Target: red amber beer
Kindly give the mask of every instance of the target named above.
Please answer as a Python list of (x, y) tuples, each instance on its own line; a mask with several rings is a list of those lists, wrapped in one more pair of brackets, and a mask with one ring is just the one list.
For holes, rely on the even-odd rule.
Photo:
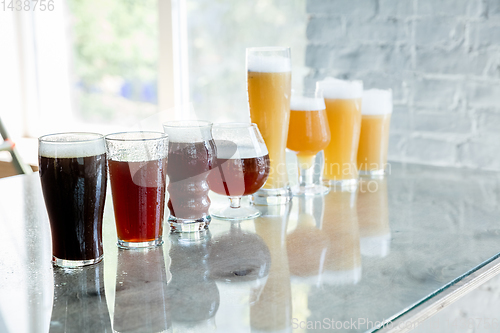
[(106, 139), (109, 159), (109, 170), (118, 240), (118, 246), (125, 248), (152, 247), (162, 244), (162, 235), (165, 204), (168, 137), (162, 133), (152, 132), (127, 132), (108, 135)]
[(103, 135), (91, 133), (63, 133), (43, 136), (39, 138), (39, 166), (42, 189), (51, 227), (53, 255), (53, 264), (62, 267), (78, 267), (97, 263), (103, 259), (102, 232), (102, 223), (107, 182), (106, 155)]

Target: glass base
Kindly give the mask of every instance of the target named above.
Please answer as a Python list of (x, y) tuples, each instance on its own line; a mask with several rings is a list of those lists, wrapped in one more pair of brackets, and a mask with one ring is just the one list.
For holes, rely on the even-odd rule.
[(380, 169), (378, 170), (373, 170), (365, 171), (361, 170), (359, 171), (359, 175), (363, 177), (376, 178), (383, 178), (385, 175), (385, 169)]
[(255, 193), (251, 196), (251, 200), (252, 204), (265, 206), (272, 205), (281, 205), (286, 204), (291, 201), (292, 197), (292, 193), (290, 187), (286, 185), (286, 187), (275, 189), (261, 189)]
[(52, 262), (54, 266), (65, 268), (79, 268), (81, 267), (99, 263), (103, 258), (103, 254), (97, 258), (93, 259), (83, 260), (71, 260), (61, 259), (54, 256), (52, 258)]
[(147, 248), (151, 248), (162, 245), (163, 243), (162, 237), (161, 236), (157, 239), (152, 241), (140, 242), (129, 242), (118, 239), (117, 245), (119, 248), (126, 249), (136, 249)]
[(322, 274), (321, 278), (322, 280), (322, 284), (327, 285), (354, 285), (358, 283), (361, 279), (362, 273), (362, 267), (358, 267), (351, 270), (335, 271), (326, 271)]
[(207, 215), (199, 219), (193, 220), (195, 219), (186, 219), (178, 218), (174, 216), (170, 215), (168, 220), (170, 225), (170, 233), (187, 232), (197, 232), (202, 231), (207, 229), (211, 221), (210, 215)]
[(217, 211), (211, 214), (211, 216), (224, 220), (243, 220), (252, 219), (257, 217), (261, 215), (260, 211), (255, 208), (251, 207), (244, 207), (234, 208), (229, 206), (223, 209)]
[(294, 196), (318, 196), (327, 194), (330, 190), (327, 186), (318, 185), (312, 184), (314, 185), (304, 186), (300, 186), (298, 185), (291, 188), (292, 192)]
[(359, 180), (357, 177), (356, 179), (334, 180), (323, 180), (323, 185), (330, 187), (330, 191), (347, 191), (351, 192), (356, 190), (358, 185)]
[(390, 253), (391, 235), (389, 232), (388, 234), (377, 236), (368, 237), (364, 237), (360, 238), (360, 251), (363, 256), (384, 258)]

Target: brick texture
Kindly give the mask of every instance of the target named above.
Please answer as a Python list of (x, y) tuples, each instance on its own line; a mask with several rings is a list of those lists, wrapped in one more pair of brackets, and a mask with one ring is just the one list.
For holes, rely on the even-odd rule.
[(460, 166), (500, 171), (500, 110), (500, 0), (307, 0), (308, 15), (306, 65), (311, 69), (304, 81), (305, 86), (313, 86), (317, 80), (330, 76), (346, 79), (362, 79), (366, 89), (373, 88), (392, 89), (395, 107), (392, 118), (389, 156), (390, 160), (449, 166)]

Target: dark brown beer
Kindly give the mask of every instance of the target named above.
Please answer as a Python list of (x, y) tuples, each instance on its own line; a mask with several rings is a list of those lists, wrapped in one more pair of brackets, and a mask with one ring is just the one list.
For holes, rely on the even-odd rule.
[(269, 174), (270, 163), (268, 153), (264, 156), (249, 158), (223, 159), (217, 159), (217, 166), (211, 171), (208, 179), (209, 188), (216, 193), (232, 197), (237, 197), (246, 196), (255, 193), (263, 186), (267, 179)]
[(103, 254), (102, 241), (102, 223), (107, 181), (106, 154), (92, 156), (59, 158), (40, 156), (39, 160), (41, 183), (46, 206), (51, 226), (53, 250), (53, 255), (57, 258), (67, 260), (89, 260), (98, 258)]
[(210, 205), (210, 200), (208, 197), (209, 188), (206, 180), (209, 172), (214, 166), (216, 159), (216, 150), (214, 140), (206, 140), (208, 141), (190, 143), (186, 142), (170, 142), (169, 149), (167, 171), (169, 178), (168, 192), (170, 196), (168, 204), (168, 207), (172, 216), (183, 219), (198, 219), (207, 216)]

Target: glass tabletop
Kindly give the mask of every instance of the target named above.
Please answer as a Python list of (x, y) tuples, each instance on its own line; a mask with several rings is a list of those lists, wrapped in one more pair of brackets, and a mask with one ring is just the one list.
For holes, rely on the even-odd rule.
[[(413, 305), (439, 294), (452, 282), (492, 259), (500, 252), (500, 236), (499, 173), (492, 172), (398, 164), (392, 163), (391, 175), (382, 180), (364, 179), (356, 192), (332, 191), (324, 197), (305, 198), (295, 197), (290, 205), (262, 207), (262, 217), (237, 223), (213, 219), (208, 232), (201, 234), (164, 234), (164, 246), (148, 250), (122, 250), (117, 248), (113, 211), (109, 192), (106, 201), (104, 228), (105, 259), (99, 265), (71, 270), (52, 268), (50, 230), (37, 174), (0, 179), (0, 332), (94, 332), (291, 332), (319, 332), (324, 331), (375, 332), (378, 323), (411, 309)], [(213, 209), (226, 203), (224, 198), (212, 195)]]

